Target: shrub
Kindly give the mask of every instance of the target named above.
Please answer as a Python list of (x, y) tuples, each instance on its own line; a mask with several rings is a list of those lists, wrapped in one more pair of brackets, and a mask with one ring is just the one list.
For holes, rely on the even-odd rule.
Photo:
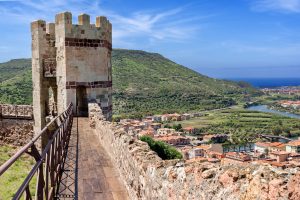
[(140, 140), (145, 142), (148, 143), (148, 144), (151, 149), (151, 150), (155, 151), (158, 155), (160, 157), (164, 160), (177, 159), (182, 159), (182, 154), (179, 152), (173, 147), (169, 145), (164, 142), (160, 141), (156, 141), (151, 138), (152, 137), (147, 136), (144, 136), (140, 137)]

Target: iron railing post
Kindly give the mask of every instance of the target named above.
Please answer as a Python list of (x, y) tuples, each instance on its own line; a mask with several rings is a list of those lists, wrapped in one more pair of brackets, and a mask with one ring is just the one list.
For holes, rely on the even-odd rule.
[[(23, 147), (13, 156), (0, 167), (0, 176), (8, 170), (20, 157), (26, 153), (30, 155), (35, 159), (35, 163), (33, 167), (25, 179), (22, 184), (16, 192), (13, 199), (20, 199), (24, 193), (26, 200), (31, 200), (32, 197), (29, 185), (33, 177), (37, 174), (37, 182), (36, 186), (35, 195), (36, 199), (40, 200), (47, 199), (45, 200), (51, 199), (55, 196), (56, 188), (59, 180), (61, 180), (62, 162), (66, 161), (65, 160), (66, 152), (66, 145), (68, 145), (70, 137), (72, 125), (73, 110), (73, 106), (74, 105), (70, 104), (65, 112), (55, 118), (38, 134), (28, 143)], [(42, 137), (48, 137), (48, 142), (44, 148), (41, 153), (37, 150), (35, 143)], [(49, 178), (50, 180), (50, 189), (49, 186)]]

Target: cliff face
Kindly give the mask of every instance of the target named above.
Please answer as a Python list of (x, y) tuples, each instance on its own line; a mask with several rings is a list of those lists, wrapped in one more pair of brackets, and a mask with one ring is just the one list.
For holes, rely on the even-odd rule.
[(271, 200), (300, 199), (300, 173), (298, 168), (290, 169), (284, 171), (270, 166), (254, 165), (245, 167), (239, 166), (216, 164), (206, 162), (202, 163), (187, 163), (179, 160), (163, 161), (157, 156), (155, 152), (151, 151), (147, 144), (135, 139), (126, 133), (117, 125), (102, 120), (101, 109), (95, 104), (89, 104), (90, 123), (98, 135), (100, 141), (105, 149), (111, 157), (119, 171), (126, 186), (131, 199), (143, 199), (147, 200), (152, 199), (187, 199), (214, 200), (218, 199), (229, 200), (239, 199), (246, 200)]
[(33, 131), (33, 121), (31, 120), (24, 120), (6, 119), (2, 119), (0, 122), (0, 145), (4, 144), (8, 144), (16, 146), (22, 146), (24, 145), (31, 140), (34, 134)]

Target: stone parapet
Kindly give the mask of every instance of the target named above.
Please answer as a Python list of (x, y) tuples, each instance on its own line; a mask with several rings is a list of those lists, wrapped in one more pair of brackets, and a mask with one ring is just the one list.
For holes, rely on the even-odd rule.
[(246, 200), (255, 199), (265, 200), (269, 199), (273, 200), (278, 199), (300, 199), (300, 173), (298, 168), (294, 168), (283, 170), (266, 165), (253, 165), (241, 166), (227, 165), (205, 162), (186, 162), (182, 160), (173, 160), (165, 161), (158, 157), (156, 153), (150, 150), (149, 146), (145, 143), (136, 139), (124, 131), (122, 127), (117, 124), (105, 121), (101, 110), (98, 104), (89, 104), (89, 114), (90, 124), (98, 136), (101, 143), (110, 156), (119, 172), (132, 200), (139, 199), (147, 200), (156, 199), (174, 199), (183, 200), (190, 199), (209, 200), (224, 199), (233, 200), (242, 199)]
[(15, 119), (33, 119), (33, 107), (30, 105), (16, 105), (4, 104), (0, 104), (0, 118)]
[(22, 146), (26, 144), (32, 139), (34, 134), (33, 131), (33, 121), (31, 120), (10, 119), (2, 119), (0, 122), (0, 145), (4, 145)]

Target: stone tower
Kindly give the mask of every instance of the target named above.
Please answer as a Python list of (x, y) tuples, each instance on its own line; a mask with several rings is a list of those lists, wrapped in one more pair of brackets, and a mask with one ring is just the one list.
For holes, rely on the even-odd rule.
[[(33, 99), (35, 126), (36, 132), (42, 129), (46, 124), (46, 117), (52, 115), (61, 113), (67, 108), (68, 104), (72, 102), (74, 106), (74, 114), (81, 116), (88, 116), (88, 102), (96, 102), (100, 104), (107, 120), (111, 120), (112, 112), (112, 73), (111, 62), (112, 40), (112, 24), (104, 17), (96, 17), (96, 24), (90, 24), (90, 16), (86, 14), (81, 14), (78, 18), (78, 24), (72, 24), (72, 15), (69, 11), (55, 15), (55, 23), (47, 23), (42, 20), (35, 21), (31, 23), (32, 40), (32, 68), (33, 90)], [(51, 95), (52, 101), (48, 101)]]

